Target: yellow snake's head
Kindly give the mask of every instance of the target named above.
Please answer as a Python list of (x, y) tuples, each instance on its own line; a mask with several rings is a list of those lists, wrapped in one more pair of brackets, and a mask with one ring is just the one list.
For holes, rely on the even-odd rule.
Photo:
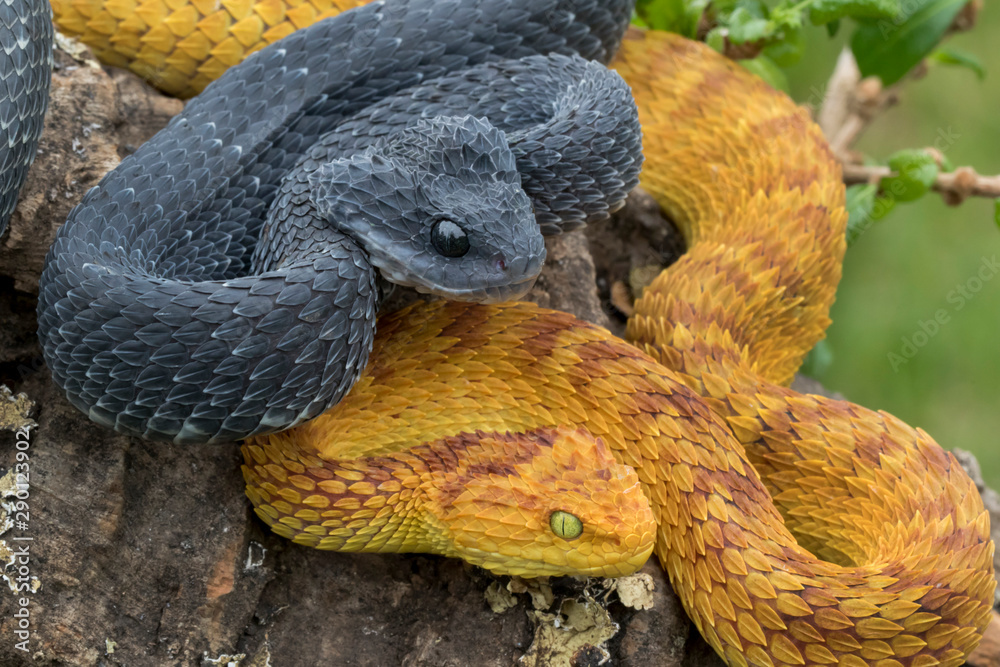
[(435, 524), (450, 543), (442, 551), (497, 573), (529, 577), (566, 575), (619, 576), (630, 574), (643, 565), (652, 551), (657, 526), (634, 469), (616, 462), (604, 443), (581, 430), (545, 428), (526, 434), (475, 433), (445, 439), (453, 450), (462, 450), (469, 458), (429, 494), (438, 514)]

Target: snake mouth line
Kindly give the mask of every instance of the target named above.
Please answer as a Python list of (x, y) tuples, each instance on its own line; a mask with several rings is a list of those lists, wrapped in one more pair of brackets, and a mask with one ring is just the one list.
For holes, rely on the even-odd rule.
[[(464, 288), (458, 287), (447, 287), (419, 276), (411, 269), (393, 258), (380, 254), (370, 253), (373, 263), (380, 271), (385, 279), (397, 285), (414, 288), (419, 293), (428, 294), (451, 300), (492, 304), (518, 300), (525, 296), (533, 286), (541, 272), (544, 256), (544, 251), (540, 259), (523, 258), (506, 272), (524, 276), (519, 280), (505, 279), (494, 283)], [(486, 283), (481, 276), (477, 282)]]
[(472, 302), (488, 304), (494, 304), (520, 300), (531, 290), (537, 279), (537, 274), (520, 282), (499, 286), (494, 286), (475, 289), (442, 291), (418, 285), (412, 285), (419, 293), (430, 294), (451, 300)]
[(496, 574), (528, 577), (553, 576), (579, 576), (599, 578), (616, 578), (630, 575), (641, 569), (653, 552), (653, 544), (648, 549), (628, 555), (614, 562), (607, 561), (600, 565), (585, 568), (578, 565), (560, 565), (508, 555), (503, 555), (470, 547), (464, 547), (461, 554), (454, 555), (479, 566)]

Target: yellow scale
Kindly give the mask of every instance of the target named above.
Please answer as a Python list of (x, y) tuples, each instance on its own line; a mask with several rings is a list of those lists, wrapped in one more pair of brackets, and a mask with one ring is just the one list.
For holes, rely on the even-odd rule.
[(131, 70), (165, 92), (183, 98), (195, 96), (209, 83), (250, 54), (288, 35), (295, 30), (365, 3), (360, 0), (52, 0), (55, 23), (62, 32), (78, 38), (92, 48), (101, 62)]

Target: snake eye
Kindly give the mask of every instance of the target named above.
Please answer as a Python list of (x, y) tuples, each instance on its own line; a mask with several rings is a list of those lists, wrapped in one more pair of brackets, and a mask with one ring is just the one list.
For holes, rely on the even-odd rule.
[(470, 244), (467, 233), (457, 224), (449, 220), (444, 219), (436, 222), (431, 231), (431, 241), (438, 252), (445, 257), (455, 258), (464, 256), (470, 250)]
[(569, 540), (579, 537), (583, 531), (583, 525), (581, 520), (573, 514), (564, 511), (558, 510), (551, 514), (550, 519), (550, 526), (552, 530), (558, 537)]

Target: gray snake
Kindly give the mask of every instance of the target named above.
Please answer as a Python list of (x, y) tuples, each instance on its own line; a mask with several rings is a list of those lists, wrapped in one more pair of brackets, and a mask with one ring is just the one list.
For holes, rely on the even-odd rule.
[(517, 298), (531, 285), (545, 258), (541, 232), (554, 233), (606, 217), (636, 183), (641, 162), (640, 131), (628, 87), (602, 66), (615, 52), (632, 10), (630, 0), (408, 0), (364, 6), (306, 28), (246, 59), (191, 101), (180, 115), (92, 189), (72, 212), (48, 254), (40, 284), (39, 335), (48, 367), (73, 404), (95, 421), (133, 436), (178, 442), (226, 441), (285, 429), (319, 414), (342, 398), (364, 367), (371, 347), (379, 294), (375, 268), (388, 280), (454, 299), (492, 301)]
[(8, 222), (17, 202), (17, 197), (34, 157), (42, 131), (51, 78), (53, 31), (48, 0), (0, 0), (0, 112), (0, 216), (0, 239), (4, 235)]

